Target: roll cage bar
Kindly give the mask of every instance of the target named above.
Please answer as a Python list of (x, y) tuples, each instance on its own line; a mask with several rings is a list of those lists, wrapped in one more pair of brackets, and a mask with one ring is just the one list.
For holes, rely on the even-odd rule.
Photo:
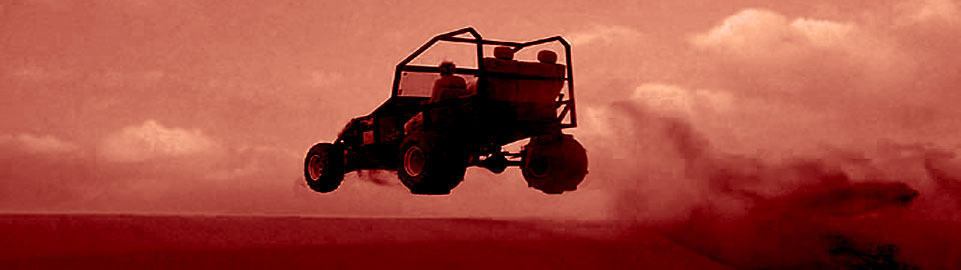
[[(559, 36), (550, 37), (521, 43), (517, 42), (503, 41), (483, 39), (477, 31), (471, 27), (465, 28), (435, 36), (403, 60), (396, 66), (391, 95), (391, 99), (397, 98), (401, 75), (404, 71), (417, 72), (437, 72), (441, 70), (436, 66), (410, 65), (413, 60), (439, 41), (458, 43), (470, 43), (476, 45), (477, 69), (457, 68), (455, 74), (468, 74), (483, 78), (485, 74), (483, 65), (484, 45), (496, 45), (512, 47), (513, 51), (517, 52), (527, 47), (553, 42), (558, 42), (563, 45), (565, 51), (566, 69), (566, 75), (563, 79), (567, 82), (568, 97), (561, 96), (557, 106), (564, 106), (558, 118), (563, 119), (570, 113), (570, 123), (561, 123), (561, 128), (577, 127), (576, 112), (574, 97), (573, 72), (571, 56), (571, 46), (563, 37)], [(470, 34), (472, 38), (456, 37), (463, 34)], [(478, 86), (478, 90), (487, 88)], [(480, 84), (485, 80), (479, 80)]]

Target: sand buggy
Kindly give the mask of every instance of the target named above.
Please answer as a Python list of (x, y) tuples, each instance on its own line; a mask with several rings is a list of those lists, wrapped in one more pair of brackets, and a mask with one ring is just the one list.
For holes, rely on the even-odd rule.
[[(570, 44), (560, 36), (525, 42), (510, 42), (484, 39), (471, 27), (435, 36), (396, 66), (390, 98), (368, 115), (352, 119), (332, 143), (319, 143), (310, 148), (304, 162), (304, 174), (309, 187), (318, 192), (331, 192), (339, 186), (345, 173), (365, 169), (395, 170), (402, 183), (414, 194), (447, 194), (463, 180), (467, 166), (479, 166), (499, 174), (510, 166), (519, 166), (528, 185), (551, 195), (575, 190), (587, 174), (587, 156), (584, 148), (570, 135), (562, 133), (563, 129), (577, 127)], [(457, 43), (467, 48), (470, 58), (476, 57), (476, 67), (451, 68), (453, 76), (465, 78), (467, 95), (439, 100), (436, 95), (443, 65), (421, 65), (411, 63), (438, 42)], [(516, 153), (504, 151), (503, 146), (528, 138), (529, 142)], [(566, 64), (558, 64), (558, 55), (551, 50), (532, 51), (545, 46), (563, 48)], [(530, 60), (514, 60), (514, 56), (523, 54), (537, 57)]]

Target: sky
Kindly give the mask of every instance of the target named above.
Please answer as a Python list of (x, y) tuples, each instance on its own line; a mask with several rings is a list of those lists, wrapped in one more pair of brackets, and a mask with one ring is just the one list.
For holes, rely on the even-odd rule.
[[(104, 1), (2, 0), (0, 12), (0, 212), (77, 212), (421, 217), (428, 216), (516, 218), (605, 219), (613, 218), (674, 219), (696, 206), (721, 200), (704, 179), (722, 166), (746, 166), (759, 181), (734, 183), (759, 194), (776, 197), (810, 181), (789, 171), (798, 159), (815, 160), (844, 171), (852, 180), (879, 179), (907, 182), (924, 196), (937, 198), (961, 178), (961, 162), (951, 156), (959, 149), (961, 64), (956, 36), (961, 36), (961, 3), (951, 0), (865, 1), (593, 1), (589, 4), (560, 1), (233, 1), (228, 4), (212, 1), (108, 0)], [(471, 25), (487, 38), (520, 41), (560, 35), (572, 42), (580, 127), (570, 131), (583, 143), (590, 157), (589, 174), (578, 190), (556, 197), (528, 188), (516, 168), (498, 176), (480, 168), (469, 168), (465, 181), (448, 196), (413, 196), (388, 172), (351, 172), (338, 190), (328, 194), (312, 193), (302, 182), (303, 155), (313, 143), (331, 141), (350, 118), (366, 114), (389, 97), (394, 65), (432, 36)], [(691, 138), (701, 155), (683, 151)], [(958, 192), (942, 196), (960, 206)]]

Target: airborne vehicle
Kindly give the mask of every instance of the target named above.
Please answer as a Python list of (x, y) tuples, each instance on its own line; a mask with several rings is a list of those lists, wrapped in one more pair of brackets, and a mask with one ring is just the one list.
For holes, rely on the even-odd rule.
[[(587, 174), (587, 155), (583, 146), (562, 130), (577, 127), (570, 45), (563, 37), (557, 36), (526, 42), (515, 42), (484, 39), (474, 28), (465, 28), (436, 36), (396, 65), (390, 98), (367, 115), (352, 119), (332, 143), (319, 143), (310, 148), (304, 162), (304, 174), (309, 187), (318, 192), (331, 192), (339, 186), (347, 172), (368, 169), (394, 170), (403, 184), (414, 194), (447, 194), (463, 180), (466, 168), (470, 166), (482, 167), (499, 174), (511, 166), (519, 166), (529, 186), (549, 194), (558, 194), (575, 190)], [(415, 64), (414, 60), (439, 43), (464, 44), (477, 67), (450, 67), (447, 76), (466, 77), (464, 90), (470, 94), (439, 100), (436, 93), (451, 85), (437, 86), (445, 66)], [(514, 56), (522, 54), (532, 55), (534, 49), (551, 45), (564, 51), (564, 64), (558, 64), (558, 56), (553, 50), (539, 50), (533, 60), (513, 60)], [(525, 139), (530, 141), (518, 152), (504, 151), (504, 146)], [(491, 51), (493, 56), (486, 56), (485, 51)]]

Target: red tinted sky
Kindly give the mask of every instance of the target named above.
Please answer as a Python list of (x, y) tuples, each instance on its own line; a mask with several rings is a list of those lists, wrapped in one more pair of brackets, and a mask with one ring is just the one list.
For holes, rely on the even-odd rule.
[[(776, 159), (800, 155), (820, 155), (827, 149), (872, 150), (879, 142), (926, 143), (952, 152), (957, 146), (961, 75), (959, 3), (951, 0), (878, 1), (724, 1), (595, 1), (585, 5), (553, 1), (389, 1), (232, 1), (228, 4), (205, 1), (6, 1), (0, 2), (0, 159), (0, 209), (6, 212), (67, 211), (311, 214), (319, 215), (608, 217), (622, 189), (640, 187), (655, 199), (640, 202), (653, 209), (679, 194), (692, 195), (672, 167), (684, 163), (678, 155), (657, 147), (667, 139), (641, 132), (656, 125), (613, 108), (627, 106), (688, 122), (720, 151)], [(311, 194), (300, 182), (301, 155), (315, 142), (332, 140), (349, 118), (367, 113), (388, 97), (393, 66), (432, 35), (472, 25), (488, 38), (526, 40), (561, 34), (573, 42), (581, 125), (575, 132), (591, 153), (591, 173), (578, 192), (550, 197), (527, 187), (516, 170), (497, 176), (478, 168), (470, 169), (465, 182), (448, 197), (411, 196), (390, 173), (373, 173), (383, 186), (350, 174), (339, 191), (329, 194)]]

